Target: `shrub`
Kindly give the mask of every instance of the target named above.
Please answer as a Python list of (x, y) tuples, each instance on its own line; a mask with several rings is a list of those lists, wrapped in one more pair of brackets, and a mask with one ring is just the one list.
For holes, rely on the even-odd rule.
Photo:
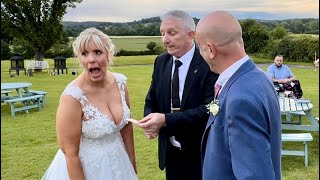
[(156, 53), (157, 52), (147, 50), (145, 51), (129, 51), (122, 49), (120, 49), (120, 51), (116, 53), (116, 56), (130, 56), (145, 55), (155, 55)]
[(304, 35), (302, 36), (297, 36), (295, 37), (291, 36), (287, 36), (282, 39), (277, 40), (269, 41), (268, 45), (264, 48), (264, 53), (268, 54), (268, 57), (272, 59), (274, 58), (276, 54), (280, 54), (284, 56), (284, 58), (290, 61), (303, 62), (310, 62), (314, 61), (314, 57), (315, 51), (318, 55), (319, 51), (319, 39), (311, 36)]
[(5, 42), (5, 41), (1, 39), (1, 60), (6, 60), (10, 59), (11, 55), (12, 55), (11, 51), (9, 47), (9, 44)]
[(161, 54), (165, 52), (165, 49), (162, 47), (157, 45), (153, 42), (151, 42), (147, 45), (149, 45), (148, 48), (149, 48), (153, 47), (152, 48), (151, 50), (139, 51), (130, 51), (122, 49), (119, 49), (121, 50), (117, 52), (115, 56), (130, 56), (147, 55), (157, 55)]
[(156, 46), (157, 46), (156, 42), (149, 42), (146, 47), (148, 48), (146, 49), (150, 49), (148, 50), (153, 51)]

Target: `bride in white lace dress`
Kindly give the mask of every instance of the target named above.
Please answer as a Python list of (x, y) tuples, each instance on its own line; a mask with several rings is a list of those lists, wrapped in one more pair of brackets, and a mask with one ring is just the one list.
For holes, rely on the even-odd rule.
[(130, 118), (129, 99), (126, 83), (126, 77), (120, 74), (109, 72), (106, 67), (111, 63), (114, 47), (108, 36), (94, 28), (90, 28), (83, 31), (76, 40), (73, 45), (75, 54), (80, 58), (80, 62), (84, 68), (84, 72), (67, 86), (61, 96), (59, 106), (57, 112), (56, 125), (58, 142), (60, 147), (51, 164), (41, 179), (59, 180), (70, 179), (103, 180), (137, 180), (136, 170), (132, 124), (126, 120)]

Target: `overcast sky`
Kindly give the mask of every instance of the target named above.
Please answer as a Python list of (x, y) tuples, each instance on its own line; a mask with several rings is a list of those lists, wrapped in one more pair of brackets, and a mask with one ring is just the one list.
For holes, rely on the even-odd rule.
[(128, 22), (161, 15), (170, 10), (178, 9), (183, 10), (189, 13), (194, 17), (201, 18), (205, 15), (215, 10), (225, 10), (230, 12), (231, 14), (240, 19), (250, 18), (267, 20), (274, 19), (278, 20), (296, 18), (319, 18), (319, 0), (113, 0), (109, 1), (103, 0), (83, 0), (80, 4), (76, 4), (76, 8), (68, 8), (63, 20), (66, 21), (93, 21), (116, 22)]

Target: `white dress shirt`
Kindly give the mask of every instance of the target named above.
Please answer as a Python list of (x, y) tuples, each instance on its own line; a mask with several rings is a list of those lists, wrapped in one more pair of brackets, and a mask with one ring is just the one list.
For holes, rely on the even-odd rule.
[[(177, 59), (179, 59), (182, 63), (182, 64), (179, 68), (179, 94), (180, 104), (182, 100), (182, 99), (185, 82), (188, 71), (195, 51), (195, 44), (193, 44), (193, 47), (185, 54), (182, 57), (178, 58), (174, 56), (173, 57), (173, 64), (172, 68), (171, 81), (172, 79), (175, 67), (175, 65), (174, 61)], [(176, 139), (175, 141), (175, 136), (171, 136), (169, 139), (170, 143), (181, 150), (181, 144)], [(171, 109), (172, 107), (172, 99), (171, 101)], [(172, 93), (172, 89), (171, 87), (171, 91)]]
[[(192, 48), (185, 54), (182, 57), (178, 58), (174, 56), (173, 57), (173, 64), (172, 68), (171, 81), (172, 79), (175, 67), (175, 65), (174, 61), (177, 59), (179, 59), (182, 63), (182, 64), (179, 68), (179, 92), (180, 104), (182, 100), (182, 99), (185, 82), (186, 78), (190, 65), (191, 62), (195, 51), (195, 43)], [(172, 104), (171, 102), (171, 106), (172, 108)], [(172, 92), (172, 89), (171, 90)]]

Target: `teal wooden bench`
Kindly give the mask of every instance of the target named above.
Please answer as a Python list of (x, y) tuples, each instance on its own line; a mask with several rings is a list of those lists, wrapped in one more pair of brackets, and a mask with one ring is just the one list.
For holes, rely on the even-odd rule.
[[(20, 98), (20, 97), (15, 98), (11, 99), (4, 100), (4, 102), (7, 102), (11, 107), (11, 113), (12, 117), (15, 117), (15, 113), (17, 112), (26, 110), (34, 108), (38, 108), (38, 112), (39, 111), (41, 110), (41, 106), (40, 101), (43, 97), (43, 95), (34, 95), (32, 96), (28, 96)], [(19, 102), (23, 103), (23, 106), (21, 107), (15, 107), (15, 103), (16, 103)], [(32, 103), (30, 102), (31, 100), (32, 102)], [(28, 112), (27, 110), (26, 112)]]
[(2, 102), (3, 104), (4, 100), (10, 99), (9, 94), (10, 93), (12, 93), (12, 91), (8, 90), (2, 90), (1, 93), (1, 104)]
[(307, 168), (308, 164), (308, 146), (307, 142), (312, 141), (313, 141), (313, 138), (311, 134), (309, 133), (299, 133), (295, 134), (289, 133), (291, 134), (282, 134), (282, 142), (290, 141), (293, 142), (302, 142), (305, 144), (304, 149), (303, 151), (289, 150), (283, 150), (281, 151), (281, 155), (285, 155), (300, 156), (304, 156), (305, 160), (305, 165)]
[(40, 100), (43, 107), (44, 106), (46, 105), (46, 94), (49, 92), (34, 90), (29, 90), (30, 93), (36, 95), (43, 95), (43, 98)]

